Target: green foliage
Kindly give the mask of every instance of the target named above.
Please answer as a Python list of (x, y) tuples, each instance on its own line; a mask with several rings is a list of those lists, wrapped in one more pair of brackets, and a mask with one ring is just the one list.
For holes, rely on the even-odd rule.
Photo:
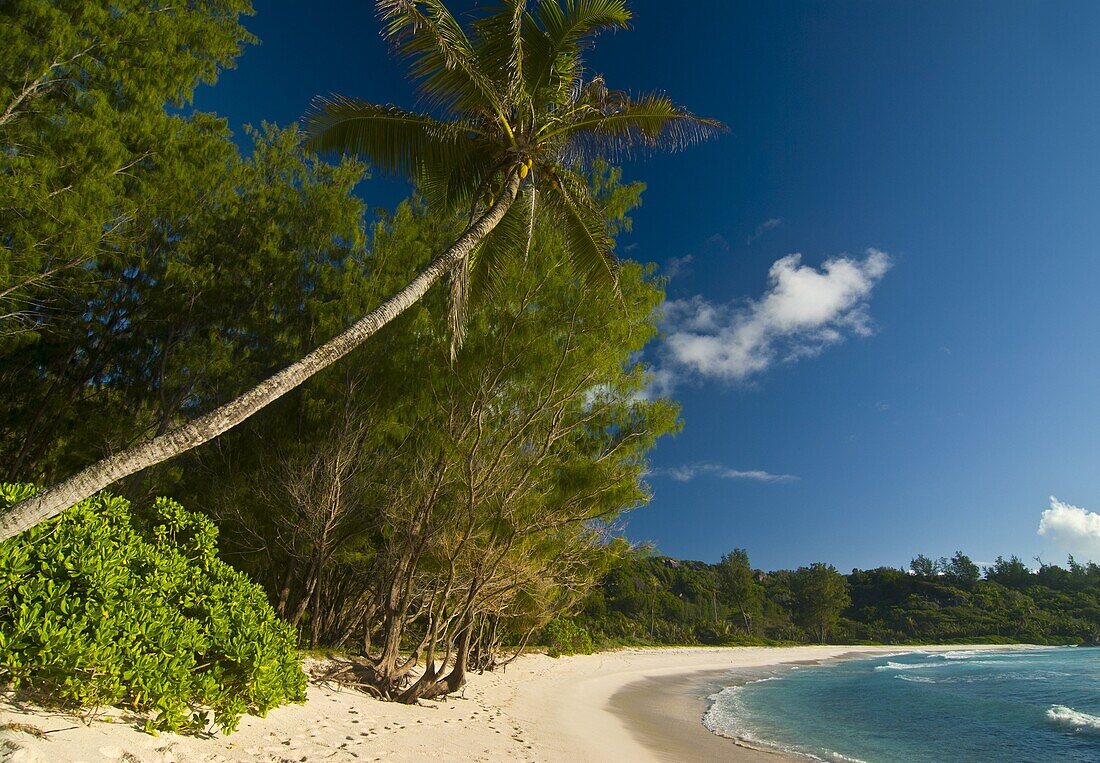
[[(190, 124), (202, 137), (173, 164), (176, 206), (133, 223), (125, 246), (99, 253), (77, 272), (89, 281), (67, 295), (74, 309), (54, 313), (23, 341), (0, 347), (0, 418), (8, 424), (0, 433), (0, 478), (49, 482), (104, 455), (215, 407), (341, 330), (375, 298), (377, 287), (362, 269), (363, 205), (350, 191), (363, 177), (363, 167), (351, 161), (333, 167), (301, 152), (298, 131), (267, 126), (247, 132), (253, 143), (250, 157), (242, 159), (226, 133)], [(178, 494), (165, 472), (147, 472), (144, 483), (159, 481), (159, 489)]]
[(846, 579), (836, 571), (835, 567), (821, 563), (816, 563), (800, 568), (791, 575), (790, 586), (792, 601), (792, 615), (795, 622), (813, 633), (824, 643), (838, 622), (842, 611), (850, 604), (849, 585)]
[(763, 587), (756, 581), (747, 551), (743, 549), (737, 549), (723, 556), (717, 568), (717, 582), (719, 593), (723, 602), (739, 612), (744, 621), (745, 634), (751, 634), (753, 620), (762, 614), (764, 595)]
[(591, 654), (596, 650), (589, 632), (574, 620), (567, 617), (556, 617), (547, 624), (543, 631), (542, 642), (546, 645), (549, 655), (553, 657), (578, 654)]
[[(466, 618), (474, 620), (471, 664), (491, 665), (496, 645), (520, 646), (536, 636), (554, 615), (567, 612), (606, 568), (608, 527), (620, 513), (647, 501), (646, 454), (660, 436), (677, 428), (678, 407), (666, 399), (640, 399), (648, 375), (637, 354), (655, 334), (655, 314), (664, 294), (652, 268), (629, 262), (620, 269), (620, 292), (586, 289), (571, 264), (561, 261), (562, 237), (552, 226), (538, 225), (528, 257), (517, 252), (501, 261), (496, 298), (475, 303), (469, 315), (470, 335), (455, 364), (448, 363), (449, 337), (441, 315), (445, 293), (431, 293), (348, 357), (347, 368), (327, 370), (220, 440), (218, 455), (202, 464), (217, 471), (185, 475), (180, 487), (189, 504), (208, 506), (223, 520), (228, 557), (266, 584), (280, 612), (300, 626), (307, 644), (362, 644), (371, 654), (398, 655), (387, 643), (425, 654), (433, 642), (432, 619), (441, 624), (436, 639), (443, 654)], [(430, 214), (422, 203), (411, 200), (377, 223), (361, 267), (371, 277), (340, 282), (349, 303), (369, 287), (382, 295), (406, 282), (426, 258), (453, 239), (458, 222)], [(622, 184), (618, 172), (604, 167), (592, 180), (621, 227), (642, 190), (635, 184)], [(389, 588), (407, 569), (415, 573), (415, 585)]]
[[(826, 564), (767, 573), (757, 570), (746, 576), (748, 557), (739, 549), (713, 565), (654, 556), (643, 551), (621, 556), (585, 600), (577, 622), (588, 629), (599, 644), (736, 644), (760, 640), (778, 642), (829, 640), (836, 643), (1100, 643), (1100, 565), (1078, 563), (1070, 557), (1066, 568), (1045, 564), (1031, 571), (1018, 558), (998, 559), (981, 580), (976, 567), (963, 553), (937, 562), (919, 554), (907, 570), (888, 568), (855, 571), (845, 577)], [(745, 636), (745, 619), (731, 581), (762, 600), (752, 621), (751, 636)]]
[(249, 0), (194, 0), (181, 4), (150, 3), (143, 0), (113, 0), (109, 3), (80, 0), (11, 0), (0, 4), (0, 201), (0, 346), (37, 340), (57, 315), (79, 310), (70, 302), (103, 277), (87, 264), (129, 246), (151, 220), (168, 210), (186, 208), (205, 190), (188, 161), (202, 168), (204, 154), (216, 159), (223, 152), (205, 136), (225, 130), (208, 117), (193, 120), (167, 113), (165, 107), (186, 105), (198, 84), (215, 82), (220, 69), (232, 65), (242, 46), (254, 40), (239, 23), (240, 16), (252, 12)]
[[(304, 700), (305, 678), (300, 668), (293, 629), (276, 618), (261, 588), (217, 558), (217, 530), (210, 521), (163, 497), (153, 504), (146, 533), (135, 528), (129, 501), (100, 493), (50, 521), (0, 545), (0, 671), (13, 688), (26, 688), (76, 708), (122, 703), (155, 714), (149, 729), (181, 730), (202, 728), (212, 721), (226, 731), (233, 731), (244, 712), (263, 714), (281, 703)], [(5, 484), (0, 485), (0, 509), (34, 494), (33, 486)]]
[[(1022, 590), (1031, 582), (1032, 572), (1017, 556), (1013, 555), (1010, 559), (1006, 560), (1001, 556), (997, 557), (993, 566), (986, 569), (986, 579), (1014, 589)], [(1071, 556), (1069, 565), (1073, 566), (1074, 562)]]
[(980, 579), (981, 573), (979, 567), (967, 556), (959, 551), (949, 560), (941, 558), (940, 567), (948, 581), (958, 587), (968, 590), (972, 589)]
[(922, 554), (920, 554), (910, 562), (910, 569), (914, 575), (931, 580), (937, 573), (938, 569), (938, 563)]
[[(243, 162), (223, 120), (204, 114), (181, 113), (199, 84), (212, 84), (252, 38), (239, 22), (252, 9), (248, 0), (199, 0), (178, 4), (123, 0), (107, 3), (78, 0), (15, 0), (0, 4), (0, 252), (0, 452), (0, 480), (49, 483), (174, 422), (187, 404), (201, 409), (222, 384), (205, 372), (243, 359), (226, 357), (225, 324), (240, 313), (213, 319), (229, 292), (239, 307), (249, 296), (268, 293), (260, 282), (242, 283), (246, 264), (263, 258), (247, 252), (265, 232), (263, 255), (274, 247), (272, 212), (283, 212), (287, 239), (300, 244), (290, 210), (257, 203), (257, 187), (286, 188), (294, 177), (275, 173), (249, 179), (246, 169), (260, 162)], [(250, 202), (257, 219), (243, 226)], [(195, 253), (205, 246), (206, 262)]]

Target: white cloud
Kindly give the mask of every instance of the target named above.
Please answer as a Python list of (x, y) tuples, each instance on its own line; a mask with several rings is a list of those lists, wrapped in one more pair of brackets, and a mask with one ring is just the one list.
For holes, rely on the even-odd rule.
[(702, 245), (702, 251), (707, 254), (722, 254), (730, 251), (731, 247), (726, 238), (721, 233), (715, 233), (705, 239)]
[(1100, 514), (1061, 502), (1052, 496), (1050, 508), (1042, 512), (1038, 529), (1038, 535), (1049, 537), (1056, 543), (1071, 552), (1094, 558), (1100, 558)]
[(797, 476), (786, 474), (776, 474), (761, 470), (743, 470), (733, 469), (720, 464), (702, 463), (654, 470), (653, 475), (666, 476), (681, 482), (687, 482), (704, 475), (725, 479), (749, 480), (761, 482), (787, 482), (799, 480)]
[(683, 275), (689, 274), (691, 271), (690, 265), (694, 259), (694, 255), (690, 254), (681, 257), (674, 257), (667, 260), (663, 267), (663, 274), (671, 279)]
[(829, 259), (818, 269), (802, 264), (800, 254), (791, 254), (775, 262), (769, 272), (769, 288), (762, 297), (745, 305), (714, 303), (700, 296), (665, 302), (664, 310), (665, 337), (660, 348), (658, 369), (667, 386), (657, 392), (668, 393), (674, 381), (685, 375), (738, 383), (764, 371), (777, 362), (786, 362), (817, 355), (828, 346), (841, 342), (848, 335), (866, 336), (873, 333), (867, 302), (874, 287), (892, 265), (888, 254), (869, 248), (864, 258), (838, 257)]
[(751, 245), (754, 241), (758, 239), (768, 232), (781, 226), (784, 221), (780, 218), (770, 218), (760, 223), (755, 229), (753, 233), (746, 238), (746, 244)]

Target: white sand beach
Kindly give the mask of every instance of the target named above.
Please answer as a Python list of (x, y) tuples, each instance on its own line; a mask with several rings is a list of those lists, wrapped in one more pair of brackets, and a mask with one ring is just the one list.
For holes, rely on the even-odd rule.
[(500, 672), (472, 677), (464, 695), (413, 707), (381, 702), (355, 691), (311, 684), (308, 703), (276, 709), (263, 719), (247, 716), (233, 735), (184, 736), (173, 734), (149, 735), (141, 731), (141, 721), (114, 709), (86, 719), (6, 702), (0, 703), (0, 724), (27, 724), (27, 731), (8, 727), (0, 733), (0, 760), (17, 762), (122, 761), (129, 763), (221, 763), (225, 761), (268, 761), (275, 763), (326, 761), (409, 761), (429, 759), (463, 761), (635, 761), (690, 760), (777, 761), (780, 755), (743, 748), (706, 730), (699, 721), (706, 704), (704, 688), (727, 671), (780, 664), (905, 651), (897, 647), (806, 646), (774, 648), (691, 648), (635, 649), (556, 659), (541, 655), (526, 655)]

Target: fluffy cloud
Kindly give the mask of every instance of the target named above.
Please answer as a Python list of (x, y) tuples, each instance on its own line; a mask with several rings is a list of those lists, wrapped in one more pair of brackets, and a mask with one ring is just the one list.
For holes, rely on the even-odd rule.
[(775, 474), (760, 470), (739, 470), (730, 468), (720, 464), (705, 463), (701, 464), (690, 464), (681, 466), (655, 470), (653, 474), (660, 476), (666, 476), (677, 481), (686, 482), (703, 475), (726, 479), (751, 480), (761, 482), (783, 482), (796, 481), (798, 477), (786, 474)]
[(800, 254), (793, 254), (774, 262), (769, 272), (769, 288), (762, 297), (745, 305), (714, 303), (700, 296), (666, 302), (664, 312), (666, 334), (658, 365), (658, 382), (665, 385), (664, 392), (683, 375), (739, 382), (762, 372), (775, 363), (813, 356), (851, 334), (866, 336), (873, 332), (867, 304), (873, 288), (892, 265), (888, 254), (870, 248), (862, 259), (838, 257), (827, 260), (819, 270), (802, 264)]
[(1100, 558), (1100, 514), (1061, 502), (1052, 496), (1050, 508), (1042, 512), (1038, 529), (1038, 535), (1049, 537), (1056, 543), (1071, 552), (1094, 558)]

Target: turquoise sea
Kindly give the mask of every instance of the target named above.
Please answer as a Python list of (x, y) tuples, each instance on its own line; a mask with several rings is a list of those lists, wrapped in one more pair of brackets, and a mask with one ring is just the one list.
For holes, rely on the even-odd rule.
[(825, 761), (863, 761), (867, 763), (968, 762), (1100, 763), (1100, 648), (1039, 648), (1022, 650), (960, 650), (937, 653), (912, 652), (872, 659), (847, 660), (819, 666), (782, 668), (717, 692), (703, 722), (717, 733)]

